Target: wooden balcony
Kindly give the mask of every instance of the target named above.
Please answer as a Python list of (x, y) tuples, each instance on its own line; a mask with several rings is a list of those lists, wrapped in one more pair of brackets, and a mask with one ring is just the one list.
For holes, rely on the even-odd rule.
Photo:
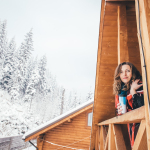
[(133, 150), (142, 150), (140, 149), (146, 150), (147, 148), (146, 132), (145, 113), (145, 106), (142, 106), (142, 107), (126, 113), (120, 116), (117, 116), (99, 123), (98, 124), (98, 129), (96, 135), (96, 139), (95, 148), (99, 150), (131, 150), (131, 149), (128, 132), (127, 129), (127, 124), (130, 123), (140, 123), (140, 125), (135, 141), (134, 145), (132, 149)]

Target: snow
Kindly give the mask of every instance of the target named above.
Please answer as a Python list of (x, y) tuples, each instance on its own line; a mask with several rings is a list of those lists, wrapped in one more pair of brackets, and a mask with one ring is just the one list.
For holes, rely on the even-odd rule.
[(32, 146), (24, 149), (22, 150), (36, 150), (36, 148)]
[[(76, 107), (86, 101), (92, 99), (93, 95), (91, 91), (81, 98), (81, 94), (75, 90), (67, 89), (61, 86), (57, 83), (56, 79), (47, 68), (46, 56), (43, 56), (39, 59), (37, 56), (34, 60), (32, 53), (34, 49), (33, 44), (32, 30), (28, 33), (26, 35), (24, 40), (18, 48), (16, 46), (14, 37), (12, 40), (8, 41), (7, 36), (7, 32), (6, 28), (7, 22), (0, 22), (0, 103), (0, 137), (13, 136), (18, 135), (22, 135), (28, 131), (34, 129), (40, 125)], [(53, 120), (54, 122), (57, 118)]]
[(33, 118), (32, 118), (30, 113), (27, 113), (26, 109), (23, 108), (25, 107), (18, 104), (15, 103), (15, 104), (9, 101), (10, 99), (10, 97), (7, 92), (3, 91), (0, 91), (0, 103), (1, 101), (0, 110), (0, 137), (13, 136), (17, 135), (21, 135), (23, 134), (30, 129), (37, 126), (36, 124), (33, 124)]

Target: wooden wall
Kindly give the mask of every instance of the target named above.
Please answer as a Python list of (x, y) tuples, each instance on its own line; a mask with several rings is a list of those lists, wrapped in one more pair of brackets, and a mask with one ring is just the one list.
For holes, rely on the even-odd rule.
[[(84, 112), (72, 119), (67, 122), (64, 123), (52, 129), (45, 133), (44, 137), (44, 140), (60, 145), (65, 145), (63, 146), (69, 145), (67, 146), (69, 147), (81, 149), (89, 149), (90, 143), (90, 141), (91, 127), (88, 127), (87, 124), (87, 116), (89, 112), (92, 112), (92, 109), (90, 109)], [(60, 148), (64, 150), (68, 150), (68, 148), (64, 148), (54, 145), (51, 144), (46, 142), (43, 142), (42, 150), (48, 150)], [(77, 143), (70, 145), (68, 144), (70, 144), (75, 142)], [(77, 142), (78, 140), (83, 140), (83, 141)], [(87, 138), (85, 140), (82, 139)]]
[[(127, 60), (135, 65), (141, 73), (140, 53), (139, 50), (137, 34), (136, 20), (135, 7), (135, 3), (131, 1), (132, 2), (105, 2), (105, 0), (102, 0), (101, 13), (100, 27), (99, 40), (98, 52), (97, 61), (97, 71), (96, 75), (95, 94), (94, 102), (93, 119), (91, 139), (91, 150), (93, 150), (95, 146), (95, 140), (97, 128), (97, 123), (113, 117), (115, 116), (115, 97), (113, 94), (113, 85), (115, 68), (117, 67), (118, 63), (118, 58), (120, 58), (120, 62), (126, 61)], [(118, 52), (118, 45), (120, 42), (120, 56), (118, 57), (119, 53)], [(120, 16), (118, 17), (118, 5), (120, 8)], [(120, 21), (119, 30), (118, 29), (118, 19), (119, 17)], [(118, 41), (119, 38), (119, 43)]]

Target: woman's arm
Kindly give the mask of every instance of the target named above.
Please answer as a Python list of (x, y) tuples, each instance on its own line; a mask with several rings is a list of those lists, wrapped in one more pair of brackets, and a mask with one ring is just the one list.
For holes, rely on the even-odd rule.
[(144, 99), (143, 94), (135, 94), (132, 96), (133, 102), (133, 109), (134, 109), (138, 108), (144, 105)]

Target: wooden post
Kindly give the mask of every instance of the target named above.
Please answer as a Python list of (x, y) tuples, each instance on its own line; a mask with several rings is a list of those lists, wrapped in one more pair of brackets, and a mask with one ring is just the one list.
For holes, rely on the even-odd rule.
[(139, 150), (143, 149), (147, 150), (147, 145), (146, 134), (145, 130), (146, 132), (145, 127), (146, 127), (145, 120), (142, 120), (137, 134), (134, 144), (132, 150)]
[[(43, 142), (44, 138), (44, 135), (39, 135), (37, 139), (37, 144), (38, 150), (42, 150), (43, 149), (43, 145), (44, 141)], [(43, 139), (43, 140), (42, 141), (42, 139)]]
[(119, 5), (118, 8), (118, 64), (119, 64), (126, 61), (128, 62), (129, 60), (128, 48), (127, 43), (127, 38), (128, 40), (127, 33), (127, 25), (126, 10), (126, 6), (124, 5)]
[(109, 124), (109, 139), (108, 146), (108, 150), (116, 150), (115, 142), (113, 129), (113, 125), (111, 124)]
[(105, 146), (107, 133), (106, 132), (103, 126), (101, 126), (100, 135), (100, 150), (104, 150)]
[[(141, 61), (142, 73), (143, 84), (144, 94), (145, 112), (146, 122), (146, 126), (147, 140), (148, 150), (150, 150), (150, 118), (149, 114), (150, 110), (148, 95), (150, 96), (150, 61), (150, 2), (147, 0), (135, 0), (136, 13), (136, 17), (138, 30), (138, 35), (140, 50)], [(144, 62), (143, 60), (144, 58), (145, 56), (145, 62), (146, 66), (144, 66)], [(147, 89), (146, 82), (148, 86), (148, 91)], [(139, 25), (141, 28), (141, 30), (139, 30)], [(141, 37), (142, 35), (142, 44), (141, 41)], [(144, 50), (144, 56), (143, 58), (143, 52)], [(143, 67), (146, 67), (146, 71), (145, 73), (145, 68)], [(142, 52), (142, 48), (143, 46), (143, 51)], [(146, 79), (146, 75), (147, 77), (147, 82)], [(141, 36), (140, 35), (141, 32)]]
[(118, 6), (118, 64), (120, 64), (120, 6)]

